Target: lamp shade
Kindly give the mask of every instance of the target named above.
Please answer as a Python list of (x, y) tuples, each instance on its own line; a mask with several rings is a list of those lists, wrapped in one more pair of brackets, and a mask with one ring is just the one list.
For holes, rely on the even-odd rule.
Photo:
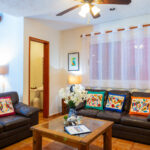
[(6, 66), (0, 66), (0, 75), (3, 75), (8, 74), (8, 65), (4, 65)]
[(68, 80), (68, 84), (80, 84), (82, 79), (81, 76), (77, 76), (69, 75)]

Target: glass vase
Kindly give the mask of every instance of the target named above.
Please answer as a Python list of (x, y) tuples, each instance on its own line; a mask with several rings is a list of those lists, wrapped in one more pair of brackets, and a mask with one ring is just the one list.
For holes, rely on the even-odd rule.
[(72, 115), (76, 116), (76, 112), (75, 108), (69, 108), (69, 117), (74, 116)]

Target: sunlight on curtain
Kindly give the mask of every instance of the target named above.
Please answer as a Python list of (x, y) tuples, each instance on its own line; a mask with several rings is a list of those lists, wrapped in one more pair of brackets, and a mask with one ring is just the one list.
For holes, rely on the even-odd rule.
[(117, 32), (119, 31), (114, 31), (111, 33), (105, 33), (98, 35), (90, 34), (92, 35), (88, 37), (83, 35), (83, 46), (81, 54), (81, 68), (83, 72), (83, 84), (86, 86), (100, 87), (131, 88), (136, 88), (145, 89), (150, 88), (150, 27), (146, 27), (144, 28), (139, 26), (139, 28), (130, 30), (131, 29), (127, 29), (123, 31)]

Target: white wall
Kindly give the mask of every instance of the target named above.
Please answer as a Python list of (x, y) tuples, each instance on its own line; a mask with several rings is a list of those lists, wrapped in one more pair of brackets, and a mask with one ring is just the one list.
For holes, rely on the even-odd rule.
[(61, 112), (61, 104), (60, 100), (58, 96), (58, 92), (60, 88), (64, 86), (63, 83), (62, 72), (60, 68), (60, 47), (61, 32), (52, 28), (48, 26), (40, 20), (30, 19), (25, 18), (24, 23), (24, 66), (24, 103), (28, 104), (28, 73), (29, 67), (28, 69), (29, 51), (29, 36), (30, 36), (41, 39), (46, 40), (50, 42), (50, 54), (49, 58), (50, 62), (50, 86), (50, 108), (49, 106), (50, 111), (50, 115), (57, 114), (55, 113)]
[[(22, 101), (23, 93), (23, 36), (24, 22), (23, 18), (15, 17), (8, 15), (4, 14), (3, 17), (2, 22), (0, 22), (0, 65), (8, 65), (9, 67), (9, 71), (8, 75), (5, 76), (5, 91), (17, 91), (20, 97), (20, 101)], [(2, 88), (2, 84), (0, 83), (1, 84), (0, 88), (0, 92), (3, 92), (1, 88)]]
[[(82, 27), (68, 30), (62, 31), (62, 41), (61, 39), (62, 44), (61, 59), (62, 57), (61, 62), (61, 68), (65, 69), (64, 70), (65, 76), (64, 74), (65, 83), (67, 86), (67, 82), (68, 74), (81, 75), (82, 73), (81, 68), (80, 71), (76, 71), (68, 72), (68, 53), (75, 52), (79, 52), (79, 55), (82, 49), (82, 40), (81, 35), (83, 34), (87, 34), (93, 31), (93, 27), (91, 26), (84, 26), (86, 27)], [(81, 61), (80, 62), (81, 64)]]
[(146, 24), (150, 24), (150, 15), (142, 15), (144, 16), (140, 16), (128, 18), (120, 20), (113, 21), (100, 24), (95, 25), (94, 28), (94, 32), (104, 32), (104, 31), (116, 29), (121, 28), (127, 28), (133, 26), (141, 25)]
[(87, 32), (87, 33), (92, 32), (91, 27), (85, 28), (79, 28), (70, 30), (62, 31), (55, 30), (55, 29), (51, 27), (46, 24), (41, 20), (40, 20), (25, 18), (24, 23), (24, 74), (24, 103), (28, 104), (28, 73), (29, 67), (28, 69), (29, 49), (29, 36), (49, 41), (50, 43), (50, 94), (50, 115), (52, 115), (61, 112), (61, 101), (58, 95), (58, 93), (59, 89), (66, 86), (67, 76), (67, 62), (68, 58), (67, 57), (67, 53), (73, 51), (80, 51), (82, 46), (82, 41), (80, 37), (81, 34)]

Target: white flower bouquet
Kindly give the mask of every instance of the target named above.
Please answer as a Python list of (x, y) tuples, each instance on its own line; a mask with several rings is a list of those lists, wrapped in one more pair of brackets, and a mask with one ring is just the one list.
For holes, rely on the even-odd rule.
[(85, 100), (86, 100), (87, 96), (87, 91), (85, 91), (84, 87), (80, 85), (74, 85), (73, 92), (70, 91), (70, 87), (60, 89), (59, 94), (60, 97), (64, 99), (66, 104), (69, 105), (70, 108), (74, 108), (79, 105), (79, 104)]

